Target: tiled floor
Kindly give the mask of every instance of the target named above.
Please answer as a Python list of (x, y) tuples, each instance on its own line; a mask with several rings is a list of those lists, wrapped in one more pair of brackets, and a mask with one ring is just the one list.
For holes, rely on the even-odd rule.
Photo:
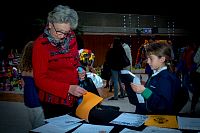
[(12, 102), (0, 101), (0, 133), (28, 133), (31, 127), (29, 122), (28, 121), (27, 112), (25, 107), (23, 103), (21, 102)]
[(113, 96), (113, 91), (111, 92), (109, 92), (109, 88), (100, 88), (102, 89), (98, 89), (98, 91), (101, 97), (103, 97), (105, 99), (109, 97)]
[(116, 106), (120, 107), (120, 111), (129, 112), (134, 112), (135, 110), (135, 106), (130, 104), (129, 103), (127, 96), (126, 98), (120, 98), (117, 100), (107, 100), (113, 96), (113, 91), (115, 90), (112, 90), (112, 92), (109, 92), (109, 88), (103, 88), (101, 89), (102, 95), (102, 96), (104, 99), (102, 103), (103, 105), (107, 105)]
[[(189, 90), (189, 99), (185, 106), (183, 108), (181, 112), (183, 113), (187, 113), (190, 114), (191, 103), (192, 95), (192, 94)], [(196, 111), (195, 109), (196, 114), (200, 116), (200, 98), (199, 101), (197, 105), (196, 106)]]

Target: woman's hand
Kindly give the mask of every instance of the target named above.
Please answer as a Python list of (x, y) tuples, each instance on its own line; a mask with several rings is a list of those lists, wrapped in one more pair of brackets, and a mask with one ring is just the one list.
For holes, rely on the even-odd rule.
[(86, 90), (78, 85), (70, 85), (68, 93), (69, 93), (75, 96), (80, 97), (87, 93), (87, 90)]
[(133, 91), (137, 93), (142, 93), (145, 89), (144, 85), (136, 84), (132, 83), (130, 84)]

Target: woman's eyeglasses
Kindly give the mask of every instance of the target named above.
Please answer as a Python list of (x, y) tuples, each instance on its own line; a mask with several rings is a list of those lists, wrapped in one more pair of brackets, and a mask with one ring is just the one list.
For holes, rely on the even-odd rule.
[(54, 23), (52, 23), (52, 25), (57, 35), (61, 35), (68, 36), (69, 33), (70, 35), (70, 30), (69, 32), (65, 32), (57, 30), (56, 29)]

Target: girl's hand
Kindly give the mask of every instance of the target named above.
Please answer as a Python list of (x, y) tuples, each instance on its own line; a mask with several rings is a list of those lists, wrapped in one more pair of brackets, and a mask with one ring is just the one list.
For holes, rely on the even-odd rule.
[(132, 83), (130, 84), (133, 91), (137, 93), (142, 93), (143, 92), (145, 88), (144, 85), (136, 84)]

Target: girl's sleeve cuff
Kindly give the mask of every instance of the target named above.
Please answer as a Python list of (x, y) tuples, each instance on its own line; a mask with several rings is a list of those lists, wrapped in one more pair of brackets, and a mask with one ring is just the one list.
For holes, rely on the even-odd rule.
[(152, 92), (150, 89), (146, 88), (145, 89), (142, 93), (141, 93), (144, 98), (147, 99), (151, 96)]

